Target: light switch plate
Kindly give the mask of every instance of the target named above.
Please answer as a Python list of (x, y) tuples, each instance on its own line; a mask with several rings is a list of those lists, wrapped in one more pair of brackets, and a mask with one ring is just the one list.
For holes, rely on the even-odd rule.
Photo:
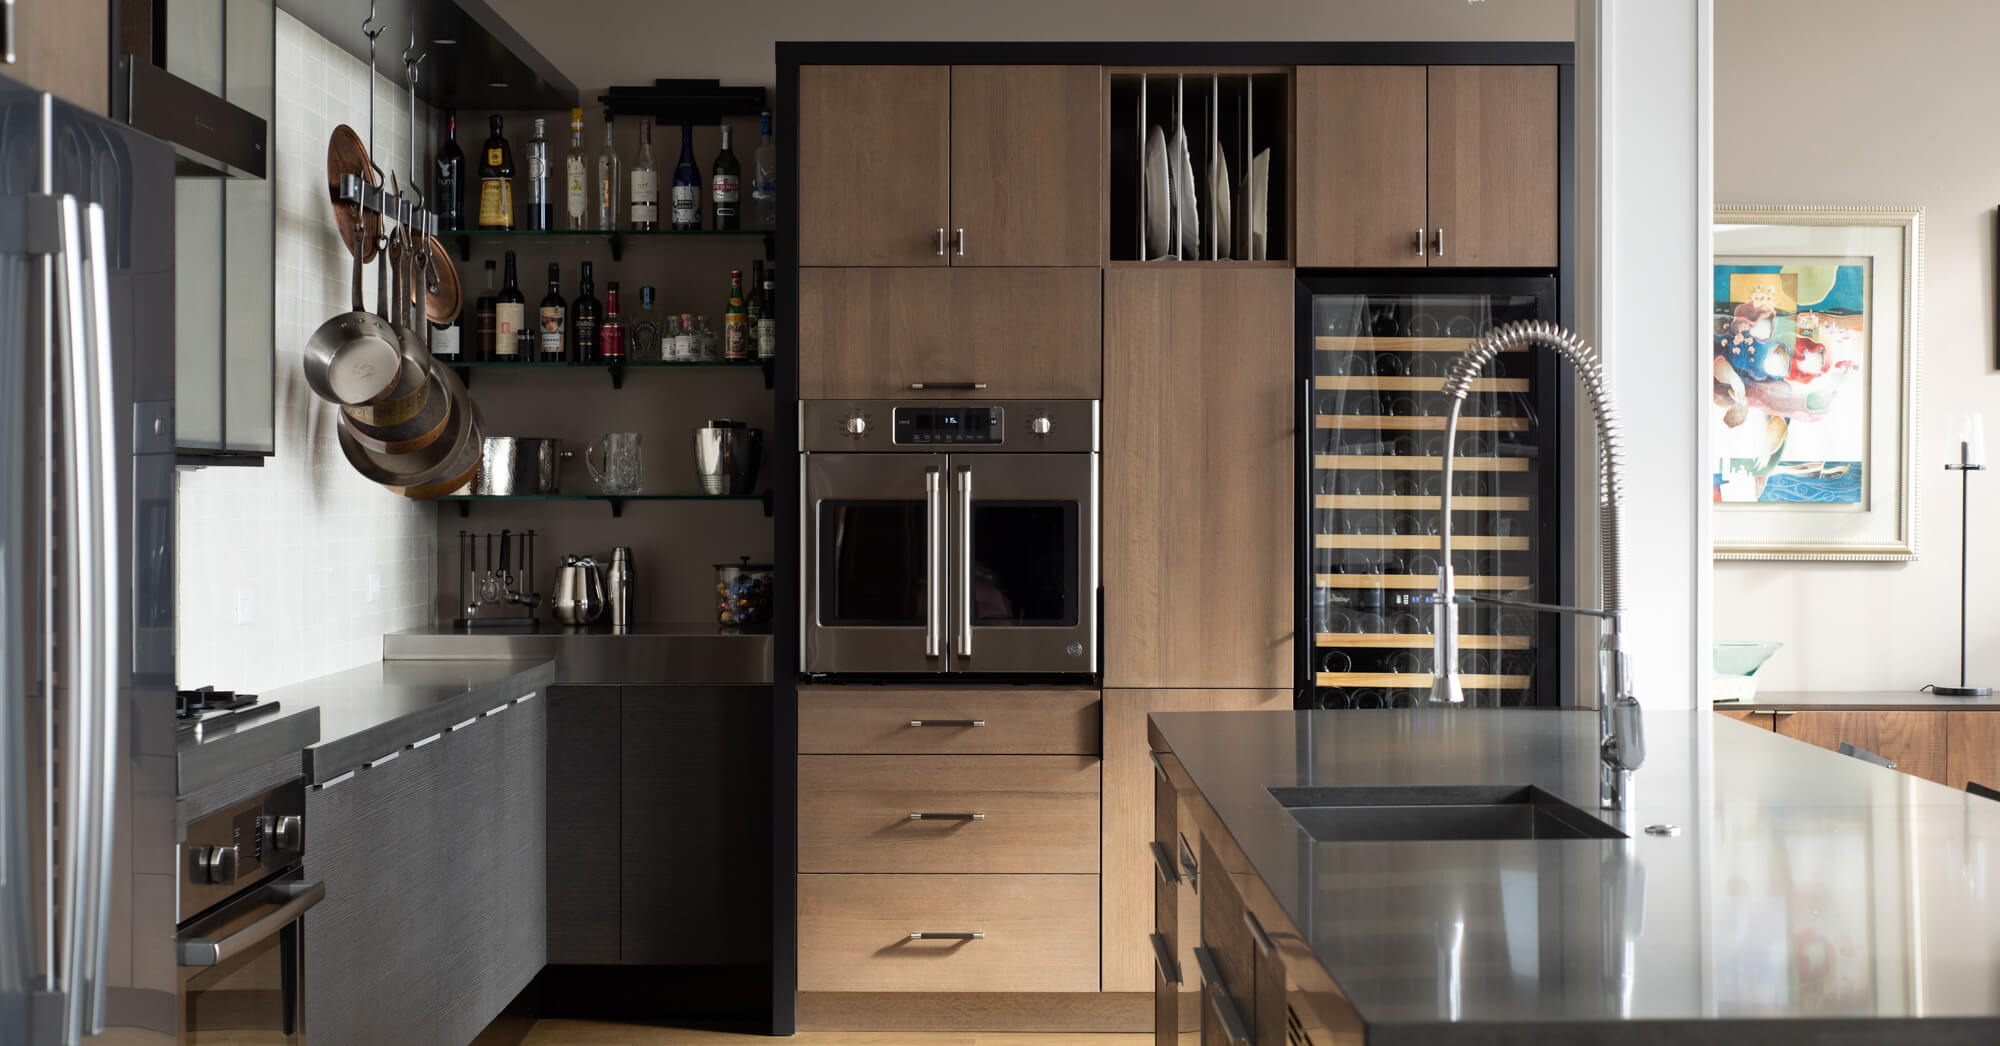
[(247, 625), (253, 622), (255, 618), (255, 593), (254, 589), (246, 587), (236, 590), (235, 625)]

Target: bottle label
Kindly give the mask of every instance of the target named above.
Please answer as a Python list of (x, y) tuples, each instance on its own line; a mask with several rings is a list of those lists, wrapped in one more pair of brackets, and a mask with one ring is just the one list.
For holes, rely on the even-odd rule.
[(771, 359), (775, 357), (776, 323), (774, 319), (766, 317), (758, 319), (757, 326), (756, 338), (757, 356), (761, 359)]
[(547, 178), (547, 161), (545, 153), (540, 148), (531, 148), (528, 155), (527, 170), (528, 180), (532, 183), (539, 183)]
[(753, 183), (752, 195), (754, 200), (763, 201), (775, 200), (776, 195), (776, 183), (774, 178), (758, 178)]
[(599, 355), (607, 359), (623, 359), (626, 354), (626, 329), (622, 325), (606, 323), (598, 328), (597, 334)]
[(673, 354), (675, 359), (691, 359), (696, 356), (694, 335), (688, 331), (676, 335), (673, 340)]
[(495, 305), (489, 298), (479, 303), (475, 318), (476, 328), (475, 332), (477, 349), (481, 360), (490, 359), (495, 356), (496, 334), (496, 314)]
[(658, 223), (658, 197), (655, 171), (635, 170), (630, 173), (631, 191), (631, 218), (634, 223)]
[(539, 310), (539, 350), (545, 354), (560, 354), (563, 349), (564, 317), (565, 310), (562, 306), (542, 306)]
[(615, 206), (616, 174), (612, 164), (600, 162), (598, 170), (598, 202), (600, 221), (610, 224)]
[(481, 188), (479, 220), (481, 227), (507, 229), (513, 226), (513, 208), (512, 187), (509, 179), (499, 178), (482, 179)]
[(450, 360), (457, 360), (461, 351), (461, 329), (458, 323), (443, 327), (431, 326), (431, 350), (434, 357)]
[(587, 217), (586, 166), (581, 157), (571, 157), (567, 163), (567, 183), (566, 202), (568, 215), (579, 224)]
[(494, 353), (496, 357), (504, 359), (517, 359), (520, 353), (519, 344), (525, 321), (525, 305), (521, 303), (500, 302), (495, 305), (495, 336)]
[(741, 313), (733, 312), (725, 315), (725, 359), (740, 360), (750, 358), (751, 346), (748, 335), (747, 315)]
[(657, 361), (662, 358), (659, 349), (659, 329), (656, 323), (641, 320), (632, 324), (626, 330), (624, 338), (630, 345), (630, 354), (634, 360), (648, 362)]
[(699, 223), (699, 208), (697, 187), (689, 185), (675, 185), (672, 190), (673, 208), (673, 221), (677, 226), (693, 226)]
[(740, 199), (740, 182), (738, 176), (731, 174), (715, 174), (712, 179), (712, 194), (714, 202), (719, 206), (726, 204), (733, 205)]
[(496, 148), (488, 148), (486, 152), (486, 163), (488, 166), (497, 167), (501, 166), (503, 162), (503, 150)]
[(579, 316), (574, 321), (576, 350), (582, 359), (592, 359), (598, 347), (598, 339), (599, 321), (593, 317)]

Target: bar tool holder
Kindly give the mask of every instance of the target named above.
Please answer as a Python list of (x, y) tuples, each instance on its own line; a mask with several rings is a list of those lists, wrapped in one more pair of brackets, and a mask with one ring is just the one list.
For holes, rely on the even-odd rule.
[[(485, 631), (531, 632), (540, 629), (536, 614), (543, 600), (534, 583), (534, 551), (536, 532), (531, 529), (515, 535), (503, 530), (499, 536), (499, 570), (495, 572), (494, 534), (459, 531), (458, 605), (464, 615), (453, 620), (454, 630), (470, 632)], [(483, 538), (485, 554), (484, 571), (480, 567), (479, 554)], [(511, 555), (511, 543), (519, 542), (520, 552), (518, 559)], [(516, 561), (521, 566), (518, 575), (510, 568)]]

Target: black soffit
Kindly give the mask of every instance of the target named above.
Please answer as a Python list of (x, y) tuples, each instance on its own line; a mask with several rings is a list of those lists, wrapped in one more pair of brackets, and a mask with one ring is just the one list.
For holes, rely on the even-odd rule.
[(482, 0), (372, 0), (278, 0), (278, 8), (365, 63), (370, 49), (361, 27), (373, 6), (376, 23), (386, 26), (376, 53), (376, 68), (392, 85), (408, 90), (402, 56), (414, 37), (414, 55), (425, 55), (418, 76), (418, 99), (434, 107), (470, 110), (554, 110), (570, 108), (578, 103), (578, 89)]

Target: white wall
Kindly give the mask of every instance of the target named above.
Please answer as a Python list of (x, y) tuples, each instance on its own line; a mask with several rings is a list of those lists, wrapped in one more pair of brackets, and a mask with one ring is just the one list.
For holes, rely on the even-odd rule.
[[(1886, 5), (1864, 0), (1730, 0), (1718, 14), (1716, 65), (1716, 200), (1723, 204), (1915, 205), (1925, 207), (1919, 354), (1917, 476), (1919, 561), (1904, 564), (1717, 563), (1714, 630), (1718, 638), (1776, 640), (1787, 644), (1760, 673), (1760, 689), (1913, 689), (1926, 683), (1956, 681), (1960, 481), (1941, 466), (1955, 458), (1960, 416), (1969, 409), (2000, 416), (2000, 375), (1995, 372), (1995, 206), (2000, 203), (2000, 140), (1983, 125), (1983, 108), (2000, 90), (2000, 65), (1992, 61), (1990, 41), (2000, 34), (2000, 7), (1978, 0), (1930, 0), (1920, 5)], [(2000, 505), (2000, 478), (1990, 471), (1972, 476), (1970, 675), (1975, 683), (2000, 681), (2000, 602), (1984, 596), (2000, 578), (2000, 557), (1985, 536)], [(1800, 27), (1801, 52), (1787, 53), (1773, 27)]]
[[(183, 471), (179, 478), (177, 678), (180, 684), (258, 691), (379, 659), (382, 633), (430, 621), (436, 508), (392, 496), (353, 474), (334, 440), (334, 408), (316, 399), (303, 384), (299, 349), (321, 320), (348, 309), (348, 258), (330, 223), (324, 176), (326, 136), (342, 121), (367, 134), (368, 68), (280, 12), (277, 21), (277, 114), (273, 129), (276, 200), (277, 455), (264, 467)], [(407, 172), (407, 123), (385, 79), (377, 106), (377, 162)], [(238, 623), (239, 598), (247, 593), (248, 622)]]

